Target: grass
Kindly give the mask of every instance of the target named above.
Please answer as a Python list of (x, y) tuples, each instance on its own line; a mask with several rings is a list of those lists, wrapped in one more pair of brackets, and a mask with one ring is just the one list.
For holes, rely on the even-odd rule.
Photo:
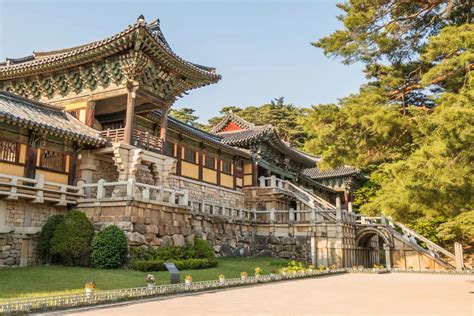
[[(86, 282), (94, 280), (97, 284), (97, 290), (105, 290), (146, 286), (145, 279), (148, 273), (130, 270), (104, 270), (91, 268), (56, 266), (36, 266), (20, 268), (8, 268), (0, 269), (0, 299), (46, 295), (82, 293)], [(278, 269), (286, 265), (287, 261), (273, 258), (218, 258), (219, 263), (217, 267), (203, 270), (183, 270), (180, 275), (183, 282), (186, 275), (192, 275), (194, 281), (216, 280), (221, 273), (228, 278), (240, 277), (240, 272), (245, 271), (250, 275), (254, 275), (254, 270), (257, 266), (263, 269), (263, 274), (268, 274), (273, 269)], [(155, 277), (157, 285), (169, 283), (169, 272), (159, 271), (151, 272)]]

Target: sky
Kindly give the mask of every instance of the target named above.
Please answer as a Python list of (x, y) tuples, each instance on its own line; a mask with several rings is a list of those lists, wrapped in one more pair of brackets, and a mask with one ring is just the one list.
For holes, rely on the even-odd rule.
[(339, 60), (326, 57), (321, 50), (309, 44), (341, 27), (336, 17), (341, 13), (336, 6), (336, 1), (260, 0), (247, 1), (227, 0), (216, 1), (180, 0), (171, 1), (149, 0), (124, 1), (100, 0), (69, 1), (65, 0), (0, 0), (0, 60), (30, 55), (34, 51), (47, 51), (80, 45), (116, 34), (135, 22), (139, 15), (143, 14), (148, 22), (160, 19), (162, 31), (171, 47), (178, 55), (189, 61), (216, 68), (223, 79), (216, 84), (193, 90), (174, 104), (174, 108), (189, 107), (194, 108), (202, 123), (216, 115), (223, 106), (257, 106), (267, 103), (274, 98), (284, 96), (286, 101), (300, 107), (307, 107), (317, 104), (337, 102), (339, 98), (358, 91), (359, 86), (365, 81), (362, 64), (346, 66)]

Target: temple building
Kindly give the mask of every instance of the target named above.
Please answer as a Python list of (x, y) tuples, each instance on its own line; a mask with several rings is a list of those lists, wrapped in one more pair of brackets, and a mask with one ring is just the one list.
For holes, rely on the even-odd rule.
[[(394, 247), (403, 248), (403, 242), (396, 242), (384, 233), (360, 226), (350, 202), (353, 191), (364, 179), (357, 169), (345, 166), (332, 170), (318, 170), (317, 165), (319, 158), (294, 149), (281, 139), (272, 125), (257, 126), (230, 112), (209, 133), (168, 116), (169, 110), (177, 99), (186, 95), (187, 91), (216, 83), (222, 78), (215, 69), (187, 61), (173, 52), (163, 34), (158, 20), (148, 23), (140, 16), (137, 22), (111, 37), (75, 47), (46, 52), (34, 52), (31, 56), (7, 59), (0, 67), (0, 266), (22, 266), (39, 263), (36, 248), (39, 231), (50, 215), (64, 213), (73, 208), (83, 210), (97, 228), (114, 223), (126, 232), (130, 246), (146, 245), (156, 247), (192, 244), (195, 236), (208, 240), (219, 255), (264, 255), (311, 260), (316, 264), (348, 266), (358, 263), (369, 265), (380, 261), (379, 251), (385, 251), (393, 262), (415, 260), (403, 252), (388, 254)], [(442, 262), (428, 258), (433, 266), (443, 266)], [(415, 255), (427, 256), (418, 249)]]

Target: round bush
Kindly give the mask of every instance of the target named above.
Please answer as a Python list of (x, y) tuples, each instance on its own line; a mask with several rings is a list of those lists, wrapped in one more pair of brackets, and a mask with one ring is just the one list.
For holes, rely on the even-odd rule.
[(122, 230), (116, 226), (112, 225), (107, 227), (101, 231), (93, 238), (92, 245), (92, 256), (91, 256), (93, 264), (97, 267), (107, 269), (120, 267), (126, 259), (128, 254), (128, 245), (127, 238)]
[(50, 253), (51, 245), (51, 240), (53, 237), (54, 232), (58, 225), (64, 221), (64, 215), (54, 215), (49, 217), (45, 224), (42, 227), (38, 242), (38, 251), (40, 255), (48, 264), (51, 260), (51, 251)]
[(51, 247), (50, 250), (52, 255), (56, 255), (60, 257), (63, 263), (71, 265), (84, 265), (88, 264), (90, 255), (90, 247), (94, 232), (92, 224), (83, 212), (76, 210), (72, 210), (66, 214), (63, 222), (57, 225), (50, 243)]

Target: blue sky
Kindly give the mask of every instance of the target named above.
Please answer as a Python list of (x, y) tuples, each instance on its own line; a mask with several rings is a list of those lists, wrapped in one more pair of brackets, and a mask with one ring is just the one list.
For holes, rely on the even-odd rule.
[(268, 0), (240, 1), (225, 0), (219, 1), (130, 1), (93, 1), (39, 0), (35, 1), (9, 0), (0, 0), (0, 60), (10, 57), (20, 57), (28, 55), (35, 51), (44, 51), (69, 47), (101, 39), (119, 32), (134, 22), (140, 14), (144, 14), (147, 22), (159, 18), (162, 29), (170, 45), (175, 52), (189, 61), (217, 68), (223, 79), (217, 84), (192, 91), (176, 103), (175, 107), (193, 107), (203, 121), (217, 114), (220, 107), (232, 105), (238, 106), (261, 105), (276, 97), (284, 96), (288, 102), (304, 108), (314, 104), (335, 102), (340, 98), (357, 91), (360, 84), (365, 81), (361, 65), (344, 66), (337, 60), (325, 57), (320, 49), (314, 47), (309, 44), (341, 26), (335, 17), (340, 13), (335, 5), (336, 1), (272, 1)]

